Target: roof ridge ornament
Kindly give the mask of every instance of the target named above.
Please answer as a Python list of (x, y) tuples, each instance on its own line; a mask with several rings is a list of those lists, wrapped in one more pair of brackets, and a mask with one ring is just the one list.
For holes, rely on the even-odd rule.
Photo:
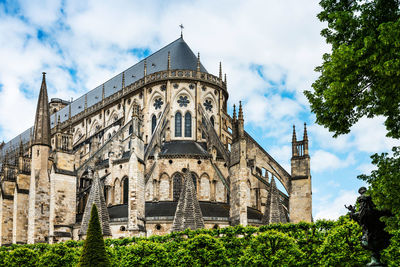
[(183, 38), (183, 31), (184, 27), (182, 23), (179, 25), (179, 26), (181, 30), (181, 38)]

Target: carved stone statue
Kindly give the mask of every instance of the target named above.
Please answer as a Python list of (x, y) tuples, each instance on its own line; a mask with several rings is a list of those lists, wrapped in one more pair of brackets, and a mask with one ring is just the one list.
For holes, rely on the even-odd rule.
[(372, 252), (371, 258), (371, 262), (366, 265), (369, 266), (386, 266), (380, 262), (380, 252), (389, 246), (390, 234), (384, 230), (386, 224), (379, 219), (384, 216), (392, 216), (390, 212), (377, 210), (372, 200), (371, 196), (365, 195), (366, 189), (365, 187), (361, 187), (358, 191), (360, 195), (357, 200), (357, 202), (359, 205), (359, 211), (355, 211), (357, 210), (352, 205), (348, 206), (344, 205), (349, 211), (350, 218), (356, 221), (362, 228), (363, 233), (361, 241), (362, 246), (366, 249)]

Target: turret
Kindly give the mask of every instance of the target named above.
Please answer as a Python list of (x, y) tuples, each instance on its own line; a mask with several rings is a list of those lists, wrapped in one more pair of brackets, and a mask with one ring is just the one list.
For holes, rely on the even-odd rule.
[(293, 125), (292, 146), (291, 171), (291, 188), (289, 196), (289, 207), (290, 221), (295, 223), (301, 221), (312, 222), (312, 200), (311, 185), (310, 162), (310, 158), (308, 148), (308, 138), (306, 124), (304, 124), (304, 129), (303, 140), (296, 140), (296, 135), (295, 128)]

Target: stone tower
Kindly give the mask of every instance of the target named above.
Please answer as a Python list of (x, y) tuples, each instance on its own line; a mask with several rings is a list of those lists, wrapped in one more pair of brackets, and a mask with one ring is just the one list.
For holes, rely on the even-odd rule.
[(296, 223), (301, 221), (310, 222), (312, 221), (312, 196), (311, 185), (310, 162), (310, 158), (308, 148), (308, 140), (306, 124), (304, 124), (304, 131), (303, 140), (297, 142), (295, 127), (293, 125), (292, 147), (291, 170), (291, 187), (289, 196), (289, 206), (290, 222)]
[(49, 158), (51, 144), (50, 125), (50, 118), (48, 96), (44, 71), (37, 107), (35, 119), (33, 143), (31, 149), (32, 153), (31, 170), (31, 174), (29, 194), (28, 227), (28, 243), (33, 243), (48, 242), (49, 236), (50, 197), (50, 193), (49, 166), (48, 162)]
[(232, 122), (232, 130), (233, 134), (232, 139), (232, 145), (229, 171), (230, 177), (230, 217), (231, 225), (235, 225), (240, 224), (246, 227), (248, 223), (247, 212), (247, 187), (248, 189), (247, 179), (250, 175), (247, 165), (246, 156), (246, 140), (244, 134), (244, 120), (241, 102), (240, 101), (238, 117), (236, 120), (236, 112), (234, 111)]

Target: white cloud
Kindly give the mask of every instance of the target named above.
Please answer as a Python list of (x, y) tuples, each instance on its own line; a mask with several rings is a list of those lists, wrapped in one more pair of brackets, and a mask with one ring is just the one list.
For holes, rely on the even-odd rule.
[(354, 164), (355, 161), (352, 154), (349, 154), (346, 159), (342, 160), (335, 155), (329, 152), (322, 150), (316, 150), (311, 157), (311, 170), (314, 172), (322, 172), (328, 170), (332, 171), (337, 169), (344, 168), (352, 164)]
[(316, 208), (316, 213), (313, 220), (324, 219), (329, 219), (334, 220), (347, 213), (348, 212), (344, 205), (354, 205), (358, 196), (356, 191), (351, 191), (341, 190), (336, 197), (332, 198), (332, 196), (322, 200)]
[(372, 163), (364, 163), (366, 164), (362, 164), (357, 167), (357, 171), (358, 169), (361, 173), (362, 174), (370, 175), (372, 171), (377, 169), (377, 167), (376, 166), (371, 164)]

